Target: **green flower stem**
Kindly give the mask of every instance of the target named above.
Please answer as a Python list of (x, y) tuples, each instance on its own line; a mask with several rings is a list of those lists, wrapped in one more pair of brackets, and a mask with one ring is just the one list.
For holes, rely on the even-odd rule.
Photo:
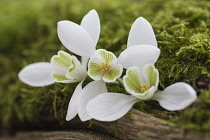
[(117, 80), (120, 85), (124, 87), (123, 80), (122, 78), (118, 78)]

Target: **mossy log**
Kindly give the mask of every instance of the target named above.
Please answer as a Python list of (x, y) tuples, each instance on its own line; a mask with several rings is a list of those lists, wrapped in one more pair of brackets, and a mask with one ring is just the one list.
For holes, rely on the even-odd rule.
[(204, 135), (200, 135), (191, 131), (185, 131), (184, 129), (177, 126), (170, 125), (169, 123), (158, 118), (150, 114), (144, 113), (135, 109), (131, 109), (129, 113), (117, 121), (113, 122), (106, 123), (93, 120), (85, 123), (80, 121), (78, 117), (69, 122), (66, 122), (68, 126), (68, 130), (62, 131), (54, 131), (48, 132), (42, 131), (28, 132), (21, 132), (17, 133), (13, 139), (29, 138), (33, 140), (34, 139), (72, 139), (96, 139), (100, 140), (107, 139), (111, 140), (120, 139), (135, 139), (158, 140), (156, 139), (165, 140), (171, 140), (169, 139), (178, 140), (183, 140), (181, 139), (190, 140), (210, 140), (210, 136)]

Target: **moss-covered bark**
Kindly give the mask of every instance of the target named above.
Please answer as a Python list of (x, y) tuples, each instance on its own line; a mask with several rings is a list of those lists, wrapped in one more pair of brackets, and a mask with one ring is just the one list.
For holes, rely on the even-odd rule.
[[(164, 110), (155, 102), (141, 102), (134, 106), (143, 111), (151, 113), (180, 125), (187, 129), (194, 129), (206, 133), (210, 133), (210, 89), (200, 90), (196, 85), (196, 81), (200, 78), (210, 77), (210, 1), (190, 0), (186, 1), (178, 0), (174, 1), (156, 0), (135, 1), (127, 0), (109, 0), (103, 1), (93, 0), (89, 1), (83, 0), (44, 1), (40, 0), (36, 1), (20, 0), (21, 1), (9, 0), (11, 1), (2, 0), (0, 8), (0, 45), (0, 71), (1, 75), (0, 86), (0, 125), (2, 129), (14, 127), (17, 128), (22, 126), (16, 126), (23, 122), (36, 123), (40, 123), (43, 118), (47, 120), (65, 120), (65, 117), (68, 103), (76, 84), (61, 84), (57, 83), (48, 87), (38, 88), (34, 88), (26, 85), (20, 82), (17, 77), (17, 73), (26, 65), (34, 62), (49, 61), (52, 55), (56, 54), (58, 50), (66, 50), (60, 42), (57, 36), (57, 22), (65, 19), (70, 20), (79, 24), (83, 16), (91, 9), (96, 9), (100, 17), (102, 29), (97, 48), (104, 48), (115, 53), (117, 55), (126, 48), (126, 44), (129, 31), (132, 24), (137, 17), (142, 16), (148, 20), (153, 26), (161, 53), (160, 57), (156, 64), (160, 74), (160, 90), (175, 82), (182, 81), (192, 84), (199, 94), (197, 102), (183, 111), (177, 112), (168, 112)], [(108, 86), (109, 91), (124, 92), (122, 87), (110, 83)]]

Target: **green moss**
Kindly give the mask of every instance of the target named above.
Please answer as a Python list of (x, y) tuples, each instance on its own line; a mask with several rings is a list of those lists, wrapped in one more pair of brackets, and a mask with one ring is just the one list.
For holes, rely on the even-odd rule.
[[(83, 0), (70, 0), (56, 1), (58, 0), (47, 1), (9, 0), (11, 1), (2, 0), (0, 8), (0, 45), (0, 69), (1, 76), (0, 85), (0, 126), (8, 129), (18, 122), (39, 122), (41, 118), (47, 118), (47, 120), (65, 120), (65, 117), (68, 104), (74, 89), (77, 84), (55, 84), (47, 87), (39, 88), (34, 88), (26, 85), (20, 82), (17, 77), (18, 72), (25, 66), (31, 63), (43, 61), (50, 61), (51, 56), (57, 54), (58, 50), (66, 50), (57, 37), (57, 22), (61, 20), (70, 20), (79, 24), (85, 14), (91, 9), (96, 9), (100, 17), (102, 27), (100, 37), (97, 48), (103, 48), (113, 52), (118, 56), (122, 50), (126, 49), (126, 44), (129, 31), (132, 24), (137, 17), (142, 16), (146, 18), (153, 26), (161, 53), (160, 57), (155, 66), (159, 69), (160, 75), (160, 84), (159, 89), (163, 89), (174, 82), (183, 81), (193, 85), (198, 78), (206, 77), (210, 77), (210, 30), (210, 1), (189, 0), (187, 1), (178, 0), (174, 1), (156, 0), (135, 1), (127, 0), (109, 0), (103, 1), (93, 0), (89, 1)], [(204, 132), (210, 132), (209, 111), (209, 90), (202, 90), (197, 102), (183, 111), (177, 112), (168, 112), (162, 109), (157, 102), (152, 101), (146, 102), (140, 102), (135, 105), (136, 108), (144, 112), (151, 113), (161, 118), (168, 120), (172, 116), (177, 116), (174, 122), (182, 126), (187, 129), (192, 129)], [(124, 88), (116, 84), (107, 84), (109, 91), (123, 93), (125, 93)]]

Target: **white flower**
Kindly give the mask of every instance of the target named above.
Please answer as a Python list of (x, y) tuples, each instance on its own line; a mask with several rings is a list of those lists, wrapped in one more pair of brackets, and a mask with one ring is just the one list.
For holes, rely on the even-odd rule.
[(81, 64), (76, 57), (67, 53), (63, 51), (58, 51), (58, 55), (54, 55), (51, 59), (51, 63), (47, 62), (40, 62), (31, 64), (25, 67), (20, 71), (18, 75), (20, 80), (27, 84), (35, 87), (39, 87), (49, 85), (55, 83), (53, 82), (68, 83), (73, 83), (82, 81), (86, 76), (86, 70)]
[[(102, 81), (108, 82), (112, 82), (114, 81), (121, 75), (122, 71), (121, 65), (125, 68), (127, 68), (131, 66), (142, 66), (148, 63), (150, 63), (154, 64), (157, 60), (159, 56), (160, 52), (160, 51), (157, 47), (157, 42), (152, 28), (148, 21), (141, 17), (135, 21), (131, 28), (128, 39), (127, 48), (120, 55), (116, 61), (115, 59), (117, 58), (113, 54), (104, 50), (97, 50), (95, 53), (95, 57), (91, 58), (88, 64), (89, 69), (88, 70), (88, 75), (95, 80), (99, 80), (102, 84), (98, 84), (99, 88), (100, 90), (100, 86), (104, 86), (106, 84)], [(95, 90), (96, 86), (95, 85), (90, 83), (90, 85), (84, 89), (78, 102), (86, 100), (84, 99), (85, 95), (89, 95), (93, 93), (94, 93), (95, 97), (103, 92), (98, 90), (98, 94)], [(88, 102), (86, 102), (83, 106), (79, 107), (81, 111), (86, 113), (79, 113), (79, 115), (82, 120), (87, 120), (91, 118), (87, 113), (86, 107)], [(114, 61), (114, 65), (106, 62), (101, 55), (100, 52), (104, 52), (104, 54), (106, 54), (112, 57)], [(80, 114), (87, 114), (85, 115), (80, 115)], [(101, 78), (103, 81), (100, 80)], [(114, 69), (115, 71), (112, 70)]]
[[(83, 121), (93, 118), (86, 114), (88, 113), (87, 112), (86, 107), (88, 103), (85, 97), (87, 95), (92, 97), (92, 99), (97, 96), (101, 94), (103, 90), (94, 90), (97, 89), (102, 89), (105, 85), (104, 81), (107, 82), (114, 82), (117, 78), (121, 76), (122, 71), (122, 67), (127, 68), (131, 66), (138, 66), (142, 67), (145, 64), (149, 63), (154, 64), (158, 58), (161, 51), (157, 48), (157, 44), (155, 36), (152, 28), (148, 21), (141, 17), (134, 22), (134, 23), (131, 28), (128, 39), (127, 48), (122, 52), (117, 60), (114, 54), (110, 52), (100, 49), (95, 52), (95, 56), (91, 58), (88, 64), (88, 75), (95, 80), (100, 80), (98, 81), (93, 81), (93, 82), (88, 84), (83, 90), (79, 99), (78, 102), (82, 101), (86, 101), (83, 105), (83, 106), (78, 105), (79, 111), (79, 115), (81, 120)], [(96, 83), (98, 82), (100, 83), (96, 85), (92, 84), (92, 83)], [(86, 115), (81, 115), (81, 114), (85, 114)]]
[(142, 100), (150, 100), (157, 89), (159, 82), (159, 75), (158, 70), (153, 66), (155, 65), (147, 64), (141, 69), (137, 66), (133, 66), (127, 69), (126, 74), (123, 78), (123, 83), (127, 92), (136, 97)]
[(78, 112), (79, 116), (82, 121), (86, 121), (92, 119), (92, 117), (87, 114), (87, 110), (86, 109), (88, 102), (94, 98), (102, 93), (107, 92), (107, 88), (105, 84), (105, 82), (113, 82), (118, 78), (121, 76), (123, 70), (122, 65), (118, 64), (117, 61), (116, 57), (114, 54), (103, 49), (99, 49), (95, 51), (95, 53), (94, 57), (91, 57), (88, 64), (88, 74), (92, 79), (97, 80), (92, 82), (91, 82), (85, 86), (83, 90), (80, 93), (80, 95), (78, 99)]
[[(75, 57), (68, 54), (62, 51), (58, 51), (58, 55), (52, 57), (51, 63), (47, 62), (43, 62), (35, 63), (29, 65), (22, 69), (19, 73), (19, 79), (25, 83), (32, 86), (39, 87), (49, 85), (55, 82), (68, 83), (77, 82), (81, 81), (77, 86), (69, 103), (67, 113), (66, 120), (70, 120), (76, 116), (79, 112), (78, 107), (84, 104), (84, 102), (88, 102), (85, 99), (78, 101), (82, 91), (82, 84), (86, 76), (85, 71), (86, 73), (88, 59), (93, 56), (96, 49), (96, 45), (98, 41), (100, 32), (100, 21), (97, 13), (95, 10), (91, 10), (88, 14), (84, 16), (80, 25), (77, 24), (70, 21), (62, 21), (58, 22), (58, 36), (63, 45), (70, 51), (80, 56), (81, 56), (81, 60), (82, 66), (80, 63)], [(99, 82), (95, 84), (100, 87), (106, 84)], [(79, 115), (85, 113), (79, 113)], [(102, 89), (104, 88), (99, 88)], [(98, 94), (98, 89), (97, 92)]]
[[(70, 21), (62, 21), (58, 22), (58, 35), (60, 40), (64, 46), (72, 52), (78, 55), (82, 56), (82, 65), (86, 68), (87, 63), (90, 57), (94, 56), (94, 54), (96, 50), (96, 45), (98, 41), (100, 32), (100, 21), (97, 13), (95, 10), (91, 10), (88, 14), (84, 16), (80, 25), (77, 24)], [(87, 87), (82, 88), (82, 82), (78, 84), (70, 100), (68, 107), (66, 119), (68, 121), (72, 119), (78, 114), (81, 120), (84, 121), (91, 119), (90, 116), (87, 115), (86, 110), (86, 106), (89, 101), (90, 100), (95, 97), (99, 94), (103, 92), (107, 91), (105, 84), (103, 81), (96, 81), (89, 83)], [(89, 86), (95, 86), (94, 87), (94, 89), (91, 89), (91, 93), (89, 90)]]
[(124, 76), (123, 81), (127, 92), (132, 95), (126, 95), (119, 93), (103, 93), (98, 96), (92, 100), (88, 103), (87, 108), (88, 115), (97, 120), (104, 121), (113, 121), (118, 119), (127, 113), (132, 107), (135, 103), (141, 100), (151, 100), (149, 99), (157, 100), (163, 108), (171, 111), (184, 109), (197, 99), (195, 90), (189, 85), (185, 83), (176, 83), (168, 87), (163, 91), (155, 93), (157, 89), (159, 82), (159, 75), (158, 71), (154, 66), (154, 64), (157, 60), (161, 51), (157, 47), (156, 39), (152, 28), (148, 21), (141, 17), (134, 22), (131, 28), (128, 39), (127, 49), (122, 52), (119, 57), (118, 61), (123, 67), (127, 69), (126, 75)]
[(54, 55), (51, 59), (51, 64), (53, 68), (51, 74), (52, 77), (56, 79), (55, 80), (56, 82), (65, 83), (73, 83), (82, 81), (86, 76), (86, 71), (85, 69), (78, 60), (75, 56), (71, 56), (71, 55), (63, 51), (59, 51), (58, 54), (59, 55)]
[(152, 64), (147, 64), (141, 70), (139, 67), (135, 66), (128, 68), (126, 74), (123, 79), (124, 84), (127, 92), (132, 95), (126, 95), (119, 93), (105, 93), (101, 94), (89, 102), (87, 109), (88, 114), (93, 118), (97, 120), (104, 121), (113, 121), (118, 119), (125, 115), (132, 107), (136, 102), (143, 100), (157, 100), (163, 108), (172, 111), (180, 110), (185, 108), (195, 101), (197, 97), (194, 89), (189, 85), (185, 83), (180, 82), (172, 85), (168, 87), (164, 90), (160, 92), (155, 93), (159, 82), (159, 75), (157, 69)]
[(122, 73), (123, 70), (122, 65), (118, 64), (117, 61), (116, 56), (114, 54), (103, 49), (98, 49), (95, 53), (95, 57), (91, 57), (91, 58), (88, 64), (88, 74), (91, 78), (95, 80), (99, 80), (103, 79), (103, 81), (108, 82), (112, 82), (116, 81), (116, 79), (120, 77)]

